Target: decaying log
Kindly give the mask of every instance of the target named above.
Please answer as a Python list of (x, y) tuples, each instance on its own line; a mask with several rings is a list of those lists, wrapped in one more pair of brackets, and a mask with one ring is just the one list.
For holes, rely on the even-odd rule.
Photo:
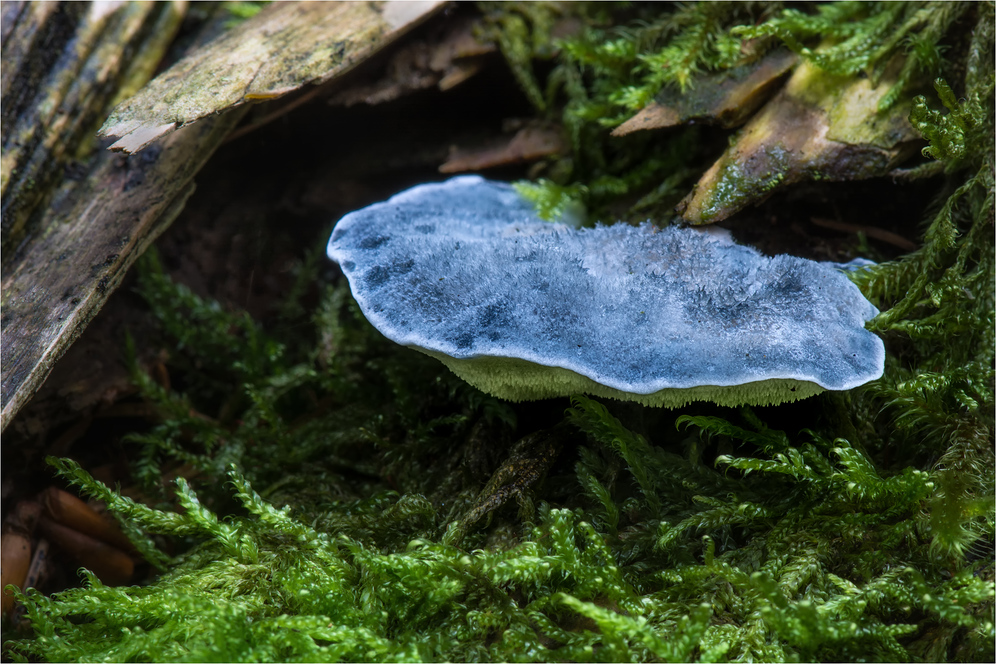
[(222, 115), (178, 133), (143, 160), (133, 162), (105, 151), (94, 156), (84, 181), (65, 183), (46, 212), (43, 227), (46, 233), (34, 241), (25, 256), (3, 276), (2, 347), (4, 367), (2, 382), (2, 426), (6, 426), (12, 416), (38, 388), (58, 358), (92, 319), (137, 257), (177, 216), (193, 189), (192, 177), (238, 121), (241, 112)]
[(127, 169), (95, 144), (94, 133), (113, 102), (123, 93), (146, 81), (178, 30), (184, 11), (184, 3), (127, 3), (122, 5), (42, 2), (4, 5), (2, 149), (2, 330), (2, 428), (36, 390), (56, 360), (98, 309), (135, 257), (131, 252), (148, 244), (146, 232), (178, 192), (190, 186), (188, 171), (176, 189), (154, 193), (168, 200), (152, 200), (150, 185), (160, 178), (143, 176), (159, 159), (152, 159)]
[[(0, 429), (5, 428), (43, 382), (58, 359), (98, 311), (136, 258), (175, 218), (194, 189), (193, 177), (242, 117), (250, 102), (277, 97), (299, 86), (333, 79), (380, 49), (439, 6), (438, 2), (277, 3), (186, 57), (121, 106), (107, 123), (110, 128), (131, 127), (118, 148), (139, 149), (154, 140), (148, 130), (166, 123), (157, 113), (171, 117), (169, 130), (202, 118), (131, 158), (105, 151), (93, 138), (96, 126), (115, 102), (133, 93), (156, 67), (172, 39), (184, 8), (183, 3), (97, 3), (86, 5), (41, 3), (3, 4), (3, 263), (0, 311), (2, 370)], [(226, 84), (238, 79), (241, 92), (234, 98)], [(202, 104), (205, 93), (217, 103)]]
[(434, 0), (420, 0), (413, 2), (273, 3), (254, 17), (226, 33), (206, 47), (190, 54), (154, 80), (135, 96), (114, 110), (101, 130), (101, 135), (119, 137), (110, 149), (134, 153), (176, 129), (218, 112), (253, 101), (276, 99), (309, 84), (318, 85), (346, 72), (401, 34), (442, 4)]
[(71, 161), (92, 151), (94, 134), (121, 90), (145, 83), (178, 29), (183, 15), (183, 3), (126, 3), (108, 12), (108, 4), (38, 2), (20, 4), (18, 13), (10, 8), (10, 33), (3, 43), (2, 153), (0, 169), (4, 263), (23, 240), (34, 233), (39, 220), (37, 212), (43, 209)]

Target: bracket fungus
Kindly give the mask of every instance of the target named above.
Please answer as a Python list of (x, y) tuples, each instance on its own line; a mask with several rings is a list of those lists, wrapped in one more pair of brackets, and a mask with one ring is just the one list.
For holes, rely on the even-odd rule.
[(827, 390), (848, 390), (881, 376), (884, 364), (884, 343), (863, 324), (879, 312), (839, 270), (832, 266), (786, 255), (768, 257), (717, 234), (689, 228), (617, 225), (583, 229), (542, 221), (511, 186), (466, 175), (435, 184), (420, 185), (379, 203), (346, 215), (336, 225), (328, 245), (328, 256), (339, 263), (366, 318), (389, 339), (437, 358), (465, 381), (499, 398), (516, 401), (584, 393), (671, 408), (701, 399), (724, 405), (765, 405), (797, 400)]

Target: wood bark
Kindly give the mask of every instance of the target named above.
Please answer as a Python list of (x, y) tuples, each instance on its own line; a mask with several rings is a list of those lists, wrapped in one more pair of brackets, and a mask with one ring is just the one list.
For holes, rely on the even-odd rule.
[(434, 0), (419, 0), (412, 2), (347, 2), (325, 3), (291, 2), (273, 3), (256, 16), (226, 33), (205, 47), (190, 54), (154, 80), (135, 96), (114, 110), (101, 130), (101, 135), (120, 137), (111, 149), (136, 152), (178, 128), (224, 110), (255, 101), (275, 99), (297, 90), (307, 84), (322, 84), (350, 70), (437, 8), (441, 3)]
[(108, 133), (126, 136), (115, 147), (130, 152), (148, 146), (142, 155), (130, 158), (105, 151), (93, 134), (112, 106), (145, 83), (169, 47), (183, 14), (185, 3), (5, 3), (3, 8), (2, 297), (0, 308), (2, 370), (0, 430), (4, 429), (45, 380), (57, 360), (87, 326), (135, 260), (175, 218), (194, 189), (194, 176), (243, 116), (250, 103), (282, 96), (305, 85), (332, 80), (384, 47), (441, 5), (434, 2), (278, 3), (183, 58), (176, 65), (118, 106), (108, 121)]

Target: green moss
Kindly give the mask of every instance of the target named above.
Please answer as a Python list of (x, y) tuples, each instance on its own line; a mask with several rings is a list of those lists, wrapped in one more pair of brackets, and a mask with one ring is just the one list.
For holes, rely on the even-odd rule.
[[(556, 43), (563, 49), (560, 60), (547, 79), (545, 109), (552, 109), (555, 100), (563, 99), (561, 119), (572, 139), (573, 153), (559, 162), (558, 176), (542, 199), (556, 199), (555, 186), (574, 186), (593, 219), (607, 221), (622, 217), (637, 219), (657, 215), (668, 219), (679, 196), (669, 196), (658, 204), (619, 210), (619, 202), (638, 194), (642, 197), (663, 182), (686, 192), (695, 181), (696, 171), (690, 168), (699, 147), (694, 126), (668, 132), (639, 132), (622, 140), (609, 137), (607, 129), (620, 125), (665, 89), (684, 90), (694, 85), (697, 73), (732, 71), (746, 62), (752, 62), (782, 42), (817, 68), (828, 86), (864, 75), (877, 82), (889, 70), (895, 82), (877, 101), (882, 123), (891, 124), (897, 116), (886, 111), (905, 104), (927, 78), (957, 71), (960, 65), (942, 56), (954, 48), (966, 16), (982, 25), (979, 15), (991, 11), (991, 5), (965, 2), (837, 2), (783, 10), (780, 3), (688, 3), (673, 11), (656, 7), (614, 8), (615, 20), (600, 4), (596, 10), (581, 4), (574, 10), (588, 25), (579, 35)], [(530, 21), (520, 16), (526, 27), (508, 37), (516, 42), (516, 52), (549, 52), (547, 41), (540, 48), (532, 40), (544, 33), (541, 28), (527, 29)], [(493, 22), (500, 7), (489, 6)], [(624, 26), (615, 21), (624, 16), (630, 21)], [(530, 87), (541, 90), (543, 82), (535, 81)], [(549, 16), (536, 25), (549, 26)]]
[(259, 13), (269, 3), (264, 1), (237, 1), (225, 3), (225, 8), (232, 16), (237, 21), (245, 20), (252, 17)]
[[(758, 25), (738, 28), (734, 32), (744, 38), (752, 39), (775, 36), (815, 65), (832, 74), (851, 76), (860, 72), (870, 73), (874, 77), (880, 77), (894, 55), (901, 52), (906, 56), (897, 80), (889, 91), (879, 102), (879, 109), (885, 111), (892, 107), (915, 82), (917, 76), (940, 74), (946, 64), (941, 54), (946, 47), (942, 41), (955, 23), (972, 8), (969, 2), (914, 2), (892, 3), (860, 2), (837, 2), (817, 6), (815, 13), (788, 9), (777, 17)], [(817, 49), (807, 46), (807, 41), (818, 37), (827, 42), (825, 46)]]
[[(279, 510), (259, 496), (237, 470), (229, 470), (227, 487), (242, 512), (221, 520), (182, 479), (178, 481), (178, 512), (153, 510), (116, 495), (70, 462), (52, 460), (59, 472), (146, 533), (199, 540), (201, 544), (167, 563), (168, 571), (149, 587), (107, 588), (88, 574), (86, 587), (45, 598), (33, 592), (24, 597), (37, 638), (9, 645), (8, 653), (59, 660), (254, 661), (318, 659), (360, 661), (467, 659), (538, 661), (592, 659), (612, 661), (821, 660), (905, 660), (921, 638), (953, 642), (958, 634), (974, 633), (973, 656), (984, 659), (993, 624), (977, 617), (994, 599), (993, 583), (978, 574), (986, 562), (964, 563), (952, 574), (950, 557), (923, 543), (931, 518), (923, 508), (942, 491), (930, 473), (910, 468), (886, 478), (868, 456), (841, 438), (831, 442), (809, 431), (794, 442), (786, 433), (766, 428), (749, 410), (741, 412), (742, 425), (711, 416), (680, 416), (675, 423), (747, 446), (750, 456), (720, 455), (713, 470), (690, 455), (675, 455), (633, 433), (597, 402), (576, 398), (568, 421), (588, 436), (575, 468), (584, 507), (553, 510), (541, 502), (537, 521), (512, 548), (465, 550), (417, 534), (436, 519), (435, 509), (416, 495), (364, 505), (332, 503), (324, 509), (346, 519), (317, 521), (289, 506)], [(390, 522), (408, 543), (385, 547), (362, 521)]]
[(744, 168), (738, 161), (730, 160), (721, 166), (719, 177), (706, 206), (701, 212), (700, 216), (703, 223), (707, 223), (726, 210), (741, 208), (746, 202), (758, 200), (778, 186), (785, 179), (788, 166), (785, 150), (776, 148), (763, 152), (763, 158), (751, 164), (751, 173), (746, 173)]
[(514, 184), (516, 191), (533, 205), (538, 215), (542, 219), (550, 221), (563, 221), (569, 223), (576, 220), (579, 227), (583, 221), (585, 216), (582, 200), (587, 193), (587, 188), (578, 184), (567, 187), (559, 186), (548, 180), (541, 180), (536, 183), (521, 181)]

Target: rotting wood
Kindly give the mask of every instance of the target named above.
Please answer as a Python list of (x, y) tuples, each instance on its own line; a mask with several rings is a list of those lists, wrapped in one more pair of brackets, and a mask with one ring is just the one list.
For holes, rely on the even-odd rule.
[(729, 128), (741, 125), (774, 93), (778, 83), (796, 63), (798, 56), (786, 49), (776, 49), (758, 62), (739, 66), (723, 72), (704, 75), (693, 81), (692, 89), (683, 92), (669, 87), (661, 91), (654, 100), (638, 113), (611, 132), (612, 136), (623, 136), (637, 131), (670, 127), (693, 121), (701, 121)]
[(12, 22), (11, 34), (3, 44), (2, 61), (4, 66), (2, 124), (3, 145), (0, 170), (4, 264), (8, 263), (14, 249), (33, 231), (33, 227), (67, 166), (74, 159), (93, 150), (93, 136), (121, 88), (143, 84), (164, 55), (167, 46), (179, 28), (184, 11), (184, 3), (127, 3), (110, 9), (105, 5), (78, 3), (26, 3)]
[(354, 71), (347, 77), (336, 77), (324, 85), (301, 89), (271, 102), (253, 106), (247, 118), (229, 137), (226, 142), (236, 140), (290, 113), (299, 107), (316, 99), (322, 99), (331, 106), (375, 105), (396, 100), (412, 93), (434, 87), (444, 91), (454, 88), (484, 70), (488, 57), (497, 53), (497, 46), (491, 42), (479, 41), (476, 35), (480, 25), (479, 18), (454, 12), (448, 13), (445, 21), (437, 21), (420, 32), (417, 38), (405, 40), (404, 45), (390, 51), (378, 62), (373, 58), (364, 63), (364, 71)]
[(879, 102), (895, 83), (905, 57), (900, 54), (893, 58), (879, 79), (831, 75), (805, 61), (798, 65), (783, 88), (740, 131), (736, 140), (702, 176), (691, 192), (677, 205), (676, 210), (685, 221), (693, 225), (710, 224), (727, 218), (748, 205), (757, 203), (778, 189), (807, 180), (840, 181), (864, 179), (884, 175), (912, 154), (922, 139), (908, 121), (910, 101), (905, 99), (886, 111), (879, 111)]
[(218, 112), (254, 101), (276, 99), (309, 84), (321, 84), (351, 69), (440, 7), (442, 3), (429, 0), (405, 3), (394, 2), (275, 3), (206, 46), (190, 54), (151, 82), (140, 92), (114, 110), (99, 134), (119, 138), (110, 149), (134, 153), (176, 129)]
[[(17, 104), (5, 105), (4, 132), (4, 173), (11, 176), (4, 198), (17, 192), (21, 214), (9, 221), (5, 210), (2, 242), (6, 249), (3, 262), (0, 353), (3, 359), (0, 423), (2, 431), (42, 384), (58, 359), (80, 334), (124, 276), (129, 266), (179, 213), (193, 189), (193, 176), (244, 115), (248, 102), (276, 97), (305, 83), (323, 82), (343, 73), (383, 47), (437, 7), (439, 2), (385, 3), (281, 3), (263, 11), (284, 17), (285, 33), (265, 37), (266, 22), (256, 35), (246, 21), (233, 31), (244, 41), (262, 45), (252, 64), (251, 83), (236, 103), (211, 108), (201, 122), (169, 137), (133, 160), (96, 148), (91, 132), (108, 107), (108, 100), (129, 94), (153, 69), (169, 42), (156, 31), (163, 27), (162, 13), (149, 12), (154, 3), (105, 5), (106, 15), (94, 3), (84, 14), (67, 16), (43, 3), (4, 7), (4, 62), (16, 62), (19, 74), (6, 90)], [(181, 109), (193, 107), (182, 98), (192, 81), (180, 77), (168, 95), (161, 86), (144, 89), (124, 106), (139, 112), (141, 98), (167, 99)], [(53, 61), (43, 48), (45, 32), (61, 35), (64, 48), (74, 43), (76, 31), (92, 36), (84, 53)], [(12, 128), (31, 125), (23, 120), (46, 112), (42, 101), (54, 99), (64, 106), (31, 129), (31, 146), (20, 140)], [(218, 68), (193, 76), (201, 92), (220, 99), (225, 96)], [(204, 54), (234, 47), (228, 32), (195, 53)], [(39, 171), (52, 174), (44, 182), (24, 175), (25, 171), (7, 164), (39, 164)], [(69, 36), (43, 24), (57, 16)], [(316, 44), (333, 45), (335, 54), (323, 52)], [(155, 128), (139, 123), (135, 131), (147, 133)], [(126, 59), (127, 48), (140, 52), (134, 59)], [(89, 104), (74, 114), (75, 102)], [(297, 54), (297, 69), (287, 64)], [(71, 74), (59, 68), (72, 63)], [(103, 31), (90, 24), (102, 20)]]
[(4, 367), (2, 382), (3, 407), (0, 422), (2, 429), (44, 381), (56, 361), (90, 321), (120, 282), (130, 265), (174, 219), (193, 190), (193, 176), (240, 118), (241, 111), (219, 116), (175, 135), (144, 159), (133, 161), (105, 152), (98, 153), (84, 181), (71, 183), (57, 194), (46, 214), (45, 234), (36, 240), (22, 259), (3, 278), (2, 340), (1, 344)]
[[(96, 147), (93, 135), (112, 101), (125, 88), (143, 83), (164, 54), (182, 19), (185, 3), (86, 4), (41, 2), (4, 5), (2, 144), (2, 233), (3, 261), (0, 353), (3, 361), (0, 424), (1, 430), (39, 386), (53, 364), (98, 309), (135, 257), (129, 253), (152, 240), (142, 236), (165, 206), (148, 195), (171, 197), (179, 190), (156, 192), (137, 186), (156, 159), (134, 164), (128, 171)], [(127, 196), (113, 189), (100, 190), (126, 173), (132, 178)], [(142, 214), (114, 216), (129, 207)], [(79, 261), (96, 260), (99, 252), (100, 269)], [(136, 199), (144, 192), (148, 200)]]

